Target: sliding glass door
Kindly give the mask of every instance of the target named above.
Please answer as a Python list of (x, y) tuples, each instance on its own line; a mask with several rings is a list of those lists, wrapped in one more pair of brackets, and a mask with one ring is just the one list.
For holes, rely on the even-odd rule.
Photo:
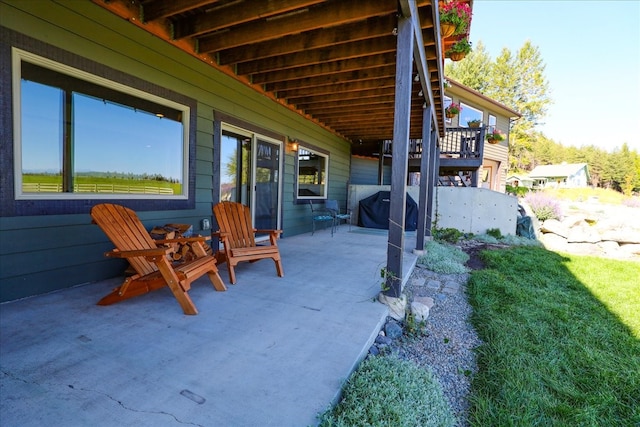
[(251, 208), (254, 227), (260, 229), (275, 229), (280, 228), (280, 216), (282, 153), (282, 142), (261, 136), (241, 129), (229, 127), (223, 127), (221, 146), (220, 201), (228, 200), (243, 203)]

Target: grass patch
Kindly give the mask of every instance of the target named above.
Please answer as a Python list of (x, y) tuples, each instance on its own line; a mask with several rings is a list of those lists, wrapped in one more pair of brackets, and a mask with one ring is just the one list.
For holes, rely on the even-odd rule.
[(336, 407), (321, 416), (320, 427), (347, 427), (368, 426), (373, 427), (454, 426), (455, 420), (445, 399), (439, 384), (432, 373), (410, 362), (401, 360), (393, 356), (368, 357), (350, 378), (344, 388), (343, 398)]
[(544, 190), (544, 193), (552, 195), (556, 198), (564, 200), (577, 201), (588, 201), (590, 198), (597, 197), (599, 202), (609, 204), (617, 205), (622, 203), (625, 198), (624, 194), (611, 189), (584, 187), (580, 187), (578, 188), (562, 188), (554, 189), (550, 188)]
[(640, 291), (636, 282), (640, 276), (640, 264), (596, 258), (557, 254), (538, 247), (517, 247), (504, 250), (484, 251), (482, 257), (487, 269), (472, 272), (468, 287), (469, 300), (475, 310), (471, 320), (484, 343), (478, 350), (478, 371), (472, 382), (470, 421), (473, 425), (576, 425), (631, 426), (640, 424)]

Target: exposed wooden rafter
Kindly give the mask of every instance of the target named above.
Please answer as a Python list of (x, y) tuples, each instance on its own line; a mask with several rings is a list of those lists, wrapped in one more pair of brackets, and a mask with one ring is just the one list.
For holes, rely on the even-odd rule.
[(443, 123), (442, 62), (442, 41), (438, 33), (436, 0), (401, 1), (402, 11), (397, 0), (273, 0), (256, 2), (247, 0), (92, 0), (97, 4), (113, 12), (205, 62), (265, 95), (351, 141), (392, 139), (393, 109), (398, 17), (404, 13), (414, 13), (413, 24), (420, 29), (418, 50), (424, 65), (413, 70), (420, 78), (413, 83), (411, 109), (411, 138), (420, 138), (422, 134), (422, 106), (432, 98), (437, 123)]

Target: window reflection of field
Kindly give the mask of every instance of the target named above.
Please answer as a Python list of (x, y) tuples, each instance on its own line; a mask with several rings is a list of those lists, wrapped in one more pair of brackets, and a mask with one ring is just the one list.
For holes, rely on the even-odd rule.
[[(170, 195), (182, 193), (182, 184), (158, 180), (113, 179), (105, 178), (92, 179), (88, 178), (80, 179), (73, 185), (73, 193), (117, 194), (157, 194)], [(62, 193), (63, 189), (62, 180), (61, 176), (51, 175), (23, 175), (22, 191), (25, 193)]]

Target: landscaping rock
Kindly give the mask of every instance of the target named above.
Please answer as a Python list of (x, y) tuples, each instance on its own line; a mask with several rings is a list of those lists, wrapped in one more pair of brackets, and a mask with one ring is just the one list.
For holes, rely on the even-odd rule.
[(402, 327), (396, 322), (394, 321), (390, 321), (386, 323), (384, 328), (386, 336), (389, 339), (397, 339), (401, 337), (403, 333)]
[(391, 345), (393, 341), (392, 340), (392, 339), (384, 335), (378, 335), (375, 340), (376, 345), (377, 344), (386, 345)]
[(402, 295), (398, 298), (385, 295), (381, 292), (378, 297), (378, 301), (388, 306), (389, 310), (389, 316), (396, 320), (403, 320), (406, 315), (407, 299), (406, 295)]
[(640, 208), (621, 205), (607, 205), (598, 203), (564, 202), (563, 212), (568, 212), (567, 216), (561, 221), (553, 220), (547, 220), (540, 227), (540, 240), (548, 249), (553, 250), (586, 255), (601, 256), (625, 260), (640, 261), (640, 222), (633, 220), (640, 215)]
[(591, 227), (587, 222), (583, 222), (576, 225), (570, 229), (566, 240), (570, 243), (599, 243), (602, 239), (600, 235), (595, 228)]
[(421, 322), (426, 321), (429, 315), (430, 308), (424, 304), (415, 301), (411, 303), (410, 309), (411, 307), (411, 312), (414, 318), (417, 322)]
[(555, 219), (549, 219), (542, 223), (540, 231), (543, 233), (552, 233), (561, 236), (565, 238), (568, 237), (569, 228), (559, 221)]

